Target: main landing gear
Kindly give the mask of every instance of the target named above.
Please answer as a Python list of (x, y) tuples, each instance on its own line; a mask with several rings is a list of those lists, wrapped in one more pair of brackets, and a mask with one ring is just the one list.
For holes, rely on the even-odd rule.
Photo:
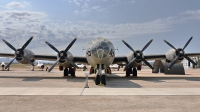
[(131, 73), (132, 74), (134, 74), (132, 75), (137, 77), (137, 69), (135, 68), (131, 69), (133, 68), (128, 68), (126, 71), (126, 76), (124, 77), (129, 77)]
[(75, 69), (71, 67), (69, 68), (65, 68), (63, 74), (64, 72), (64, 76), (68, 76), (70, 73), (72, 77), (75, 77)]

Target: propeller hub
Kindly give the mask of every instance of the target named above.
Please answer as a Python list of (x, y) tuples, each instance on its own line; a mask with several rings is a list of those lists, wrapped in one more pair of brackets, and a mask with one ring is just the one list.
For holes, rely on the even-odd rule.
[(183, 57), (185, 54), (184, 50), (181, 48), (176, 49), (180, 52), (176, 52), (177, 56), (179, 54), (181, 55), (178, 57)]
[(63, 56), (63, 53), (60, 53), (60, 56)]
[(19, 51), (17, 51), (16, 54), (19, 55)]

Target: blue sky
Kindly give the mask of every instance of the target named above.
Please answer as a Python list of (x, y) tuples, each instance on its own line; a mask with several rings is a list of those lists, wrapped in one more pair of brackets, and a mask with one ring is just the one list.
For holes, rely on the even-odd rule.
[[(155, 39), (152, 43), (144, 52), (144, 54), (165, 54), (170, 48), (167, 44), (163, 42), (164, 38), (176, 47), (183, 47), (189, 38), (194, 35), (194, 38), (185, 50), (187, 52), (200, 52), (199, 46), (200, 42), (200, 1), (198, 0), (154, 0), (55, 0), (31, 0), (27, 1), (21, 0), (0, 0), (0, 39), (5, 39), (17, 48), (22, 46), (31, 36), (35, 37), (27, 48), (31, 50), (36, 54), (56, 54), (53, 50), (46, 45), (45, 41), (52, 43), (57, 49), (65, 49), (68, 44), (76, 37), (79, 38), (70, 50), (74, 55), (85, 55), (84, 51), (82, 52), (83, 45), (85, 48), (90, 40), (100, 36), (108, 39), (113, 43), (115, 47), (119, 49), (116, 53), (118, 55), (126, 55), (131, 51), (120, 41), (123, 39), (135, 49), (142, 49), (145, 44), (151, 39)], [(0, 52), (14, 53), (11, 49), (0, 40)]]

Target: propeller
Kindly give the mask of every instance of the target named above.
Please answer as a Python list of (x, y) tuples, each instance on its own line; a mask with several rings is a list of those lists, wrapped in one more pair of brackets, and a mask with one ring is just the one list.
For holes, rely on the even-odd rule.
[(15, 51), (15, 57), (9, 62), (5, 68), (6, 70), (8, 68), (17, 57), (23, 57), (27, 62), (33, 66), (35, 65), (30, 61), (30, 60), (25, 57), (24, 56), (23, 54), (25, 53), (23, 52), (24, 50), (28, 45), (34, 37), (33, 36), (19, 49), (17, 49), (10, 44), (10, 43), (3, 39), (2, 39), (4, 43), (10, 47), (11, 49)]
[(57, 60), (51, 67), (48, 71), (49, 72), (55, 67), (58, 62), (63, 62), (63, 59), (65, 59), (72, 65), (74, 65), (72, 66), (78, 68), (78, 67), (74, 62), (67, 58), (67, 51), (70, 49), (77, 39), (76, 37), (67, 47), (64, 51), (59, 51), (52, 45), (48, 42), (46, 41), (45, 43), (55, 51), (58, 53), (59, 58)]
[(140, 50), (136, 51), (134, 51), (134, 49), (127, 43), (123, 40), (122, 41), (132, 52), (133, 50), (134, 55), (133, 53), (134, 57), (130, 62), (129, 62), (125, 68), (125, 70), (131, 66), (131, 64), (132, 66), (134, 62), (137, 61), (142, 61), (148, 66), (152, 69), (154, 70), (154, 68), (144, 59), (143, 55), (143, 51), (150, 45), (153, 40), (152, 38), (144, 47), (140, 52)]
[(176, 48), (171, 44), (165, 40), (163, 41), (166, 43), (175, 50), (176, 50), (176, 54), (177, 56), (176, 57), (172, 62), (168, 69), (169, 71), (171, 68), (177, 61), (180, 57), (184, 57), (185, 58), (190, 62), (195, 65), (197, 65), (195, 62), (186, 55), (185, 54), (184, 49), (186, 48), (193, 38), (193, 36), (191, 37), (190, 38), (187, 42), (183, 48), (177, 48), (179, 49)]

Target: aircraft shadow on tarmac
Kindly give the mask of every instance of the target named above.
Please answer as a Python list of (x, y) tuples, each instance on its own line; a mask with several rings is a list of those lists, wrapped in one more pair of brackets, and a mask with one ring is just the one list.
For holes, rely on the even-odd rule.
[[(169, 77), (171, 76), (166, 77), (160, 76), (153, 77), (149, 76), (142, 76), (134, 77), (132, 76), (128, 77), (120, 76), (116, 74), (111, 74), (113, 75), (107, 75), (107, 85), (105, 85), (105, 87), (112, 88), (142, 88), (142, 86), (141, 85), (134, 82), (134, 80), (137, 81), (135, 80), (148, 81), (146, 82), (161, 83), (166, 82), (166, 80), (178, 80), (195, 81), (200, 81), (200, 77), (191, 77), (179, 76), (175, 76)], [(66, 80), (68, 82), (81, 82), (85, 83), (86, 79), (85, 77), (75, 77), (75, 78), (70, 76), (66, 77), (61, 77), (43, 76), (39, 77), (41, 76), (0, 76), (0, 78), (18, 78), (23, 80), (21, 81), (28, 81), (26, 82), (36, 81), (40, 81), (46, 79), (44, 80), (52, 79), (50, 80), (55, 79)], [(90, 75), (88, 78), (89, 82), (92, 80), (93, 85), (94, 83), (94, 75)], [(89, 84), (90, 87), (90, 83)]]

